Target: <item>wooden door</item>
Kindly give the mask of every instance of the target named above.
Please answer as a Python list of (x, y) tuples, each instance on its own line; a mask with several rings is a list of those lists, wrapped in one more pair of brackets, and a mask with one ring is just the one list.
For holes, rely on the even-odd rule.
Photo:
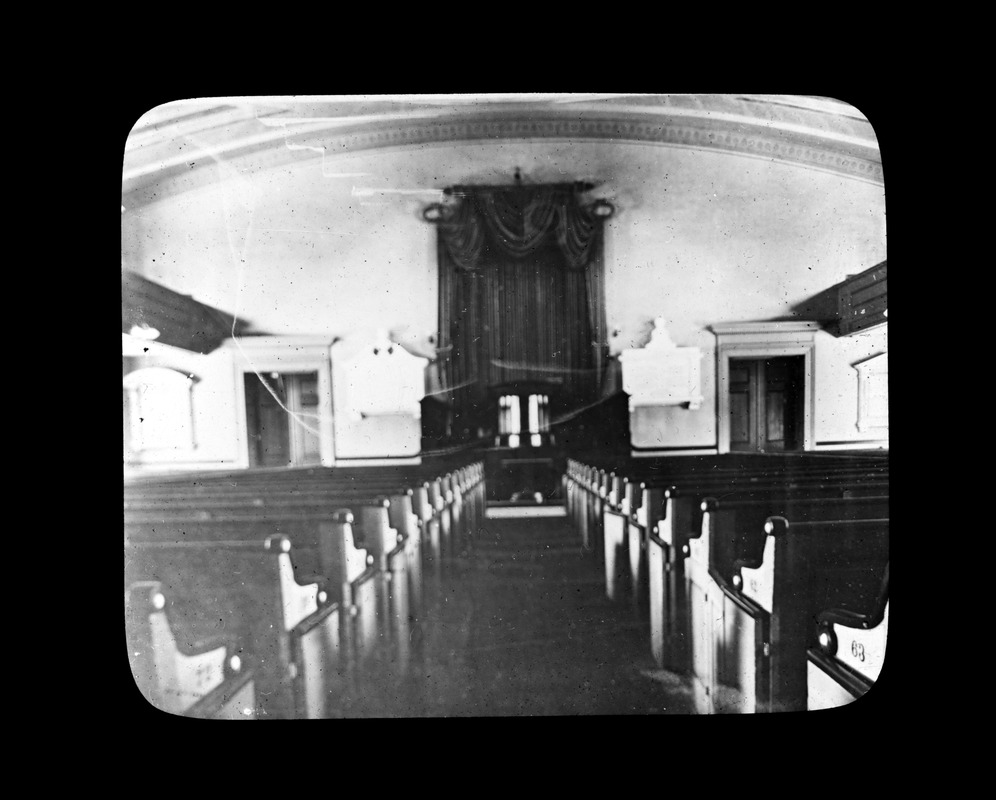
[(275, 373), (257, 376), (254, 372), (245, 375), (245, 388), (249, 453), (249, 462), (251, 467), (286, 466), (291, 462), (290, 441), (287, 413), (281, 404), (286, 405), (286, 389), (281, 376)]
[(250, 466), (258, 467), (320, 464), (320, 457), (318, 376), (316, 372), (306, 373), (270, 373), (245, 375), (245, 389)]
[(287, 421), (290, 431), (291, 457), (292, 463), (296, 465), (320, 465), (319, 410), (318, 373), (284, 374), (287, 391), (287, 404), (294, 416), (288, 415)]
[(773, 452), (802, 449), (804, 356), (784, 356), (764, 359), (730, 359), (730, 451)]

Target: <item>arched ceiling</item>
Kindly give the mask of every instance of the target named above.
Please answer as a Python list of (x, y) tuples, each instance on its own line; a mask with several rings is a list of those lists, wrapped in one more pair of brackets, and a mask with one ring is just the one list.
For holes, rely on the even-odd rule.
[[(223, 162), (242, 170), (276, 169), (308, 159), (320, 160), (324, 168), (341, 156), (361, 175), (364, 159), (375, 159), (379, 153), (424, 150), (447, 144), (487, 144), (539, 142), (628, 144), (718, 151), (732, 155), (780, 162), (876, 184), (883, 183), (881, 156), (874, 130), (863, 114), (851, 105), (833, 99), (791, 95), (591, 95), (447, 95), (211, 98), (177, 101), (151, 109), (136, 122), (127, 141), (123, 166), (123, 206), (134, 207), (216, 180), (216, 166)], [(465, 164), (447, 173), (444, 164), (432, 164), (436, 189), (468, 180)], [(587, 175), (571, 175), (571, 179), (588, 179)]]
[[(702, 328), (691, 321), (781, 315), (849, 274), (884, 260), (885, 223), (882, 161), (873, 126), (857, 108), (836, 100), (807, 95), (560, 95), (269, 97), (190, 99), (152, 108), (137, 120), (125, 144), (122, 168), (122, 268), (237, 318), (260, 332), (341, 336), (368, 325), (428, 331), (435, 325), (434, 230), (421, 216), (426, 205), (444, 200), (443, 190), (454, 185), (512, 183), (520, 169), (524, 184), (585, 181), (593, 186), (591, 199), (604, 198), (615, 206), (610, 258), (617, 272), (610, 299), (620, 318), (657, 317), (661, 300), (637, 289), (636, 273), (652, 264), (678, 277), (695, 297), (713, 283), (755, 274), (763, 260), (766, 282), (727, 285), (723, 312), (687, 309), (687, 336)], [(366, 303), (341, 303), (359, 281), (385, 290), (363, 294)]]

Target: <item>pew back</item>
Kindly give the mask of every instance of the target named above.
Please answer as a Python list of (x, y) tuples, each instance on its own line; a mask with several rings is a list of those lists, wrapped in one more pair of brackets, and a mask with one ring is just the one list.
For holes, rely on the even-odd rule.
[[(325, 715), (325, 695), (312, 687), (333, 675), (323, 654), (321, 663), (311, 659), (320, 651), (312, 643), (325, 628), (334, 643), (339, 621), (326, 593), (316, 584), (298, 584), (293, 573), (291, 542), (286, 537), (272, 536), (261, 542), (133, 543), (126, 552), (133, 573), (143, 577), (139, 584), (153, 582), (169, 588), (164, 607), (173, 645), (178, 652), (205, 653), (213, 649), (220, 631), (233, 643), (229, 646), (253, 672), (255, 716), (285, 718)], [(142, 646), (159, 656), (168, 653), (170, 641), (152, 637)], [(141, 615), (128, 614), (133, 626), (129, 633), (133, 640), (156, 632), (135, 623)], [(158, 683), (158, 697), (168, 693), (167, 683)], [(309, 699), (322, 705), (309, 707)], [(162, 681), (163, 672), (157, 671), (157, 680)]]
[(710, 680), (712, 711), (801, 711), (808, 707), (807, 650), (817, 637), (817, 617), (822, 609), (865, 606), (878, 596), (888, 561), (888, 519), (875, 518), (842, 517), (838, 519), (809, 519), (789, 524), (784, 517), (770, 517), (763, 526), (766, 535), (763, 554), (757, 566), (741, 566), (739, 580), (726, 582), (713, 571), (713, 583), (706, 585), (714, 600), (706, 610), (713, 622), (711, 633), (713, 660)]

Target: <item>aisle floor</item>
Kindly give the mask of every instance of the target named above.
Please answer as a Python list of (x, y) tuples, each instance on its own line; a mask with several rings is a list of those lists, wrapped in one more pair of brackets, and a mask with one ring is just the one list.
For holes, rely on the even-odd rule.
[(681, 714), (695, 713), (687, 680), (657, 668), (650, 655), (648, 622), (637, 618), (629, 603), (614, 603), (605, 596), (602, 571), (593, 554), (582, 550), (578, 536), (564, 517), (515, 517), (488, 518), (470, 550), (450, 563), (426, 609), (425, 624), (412, 635), (421, 638), (421, 658), (417, 660), (407, 683), (396, 683), (390, 697), (371, 698), (354, 712), (363, 716), (485, 716)]

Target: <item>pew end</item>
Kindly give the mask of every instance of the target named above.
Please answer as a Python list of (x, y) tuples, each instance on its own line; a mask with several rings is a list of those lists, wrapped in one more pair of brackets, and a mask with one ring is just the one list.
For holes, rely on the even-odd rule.
[(807, 709), (814, 710), (839, 707), (857, 701), (868, 693), (878, 680), (885, 660), (888, 637), (889, 617), (889, 565), (886, 564), (880, 592), (868, 605), (857, 603), (850, 606), (825, 609), (817, 615), (815, 640), (807, 652), (808, 664), (807, 680), (808, 690)]
[(248, 719), (256, 717), (255, 687), (252, 667), (244, 662), (243, 649), (237, 636), (227, 632), (195, 638), (178, 635), (171, 621), (172, 599), (159, 581), (141, 581), (133, 584), (126, 592), (126, 634), (133, 677), (141, 694), (154, 707), (168, 714), (215, 719)]

